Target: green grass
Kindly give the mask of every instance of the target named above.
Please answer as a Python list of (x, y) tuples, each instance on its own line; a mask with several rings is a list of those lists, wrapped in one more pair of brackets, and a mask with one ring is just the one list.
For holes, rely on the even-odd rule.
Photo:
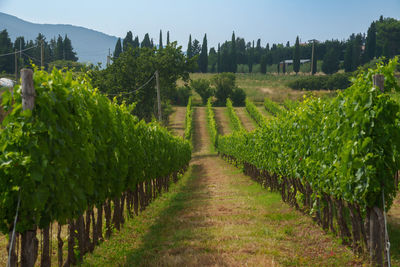
[[(297, 100), (301, 100), (305, 94), (313, 94), (317, 96), (334, 95), (331, 91), (323, 90), (313, 92), (296, 90), (291, 89), (287, 85), (288, 82), (299, 78), (300, 74), (297, 76), (293, 74), (280, 75), (270, 74), (265, 75), (260, 73), (236, 73), (236, 82), (237, 86), (243, 89), (249, 99), (253, 102), (258, 103), (263, 102), (265, 97), (267, 97), (276, 102), (283, 103), (286, 99)], [(216, 74), (206, 73), (192, 73), (190, 76), (191, 79), (197, 79), (201, 78), (205, 79), (209, 79)], [(193, 99), (194, 103), (201, 103), (201, 98), (197, 93), (193, 92)]]
[[(157, 253), (158, 246), (165, 240), (165, 227), (168, 227), (169, 220), (175, 216), (177, 212), (185, 208), (186, 203), (186, 199), (191, 197), (190, 192), (187, 188), (196, 177), (193, 173), (193, 167), (189, 167), (188, 171), (185, 174), (176, 184), (172, 184), (169, 191), (164, 194), (149, 205), (144, 212), (126, 222), (120, 232), (114, 234), (110, 239), (105, 241), (98, 247), (94, 253), (85, 255), (82, 266), (139, 266), (143, 258)], [(179, 233), (176, 237), (177, 241), (183, 233)], [(173, 224), (169, 226), (173, 228)], [(185, 235), (189, 235), (188, 231)]]

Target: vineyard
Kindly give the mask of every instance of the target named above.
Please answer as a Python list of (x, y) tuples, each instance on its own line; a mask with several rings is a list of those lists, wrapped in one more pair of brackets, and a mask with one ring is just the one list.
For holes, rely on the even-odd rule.
[(7, 114), (2, 123), (0, 142), (0, 228), (7, 242), (6, 255), (0, 254), (0, 264), (14, 266), (68, 266), (72, 265), (95, 266), (201, 266), (205, 265), (230, 266), (331, 266), (400, 265), (399, 229), (388, 221), (388, 212), (397, 206), (400, 135), (398, 117), (400, 107), (390, 94), (400, 90), (393, 73), (398, 63), (395, 59), (360, 74), (352, 80), (352, 86), (331, 98), (305, 97), (302, 102), (287, 100), (280, 104), (266, 98), (260, 107), (247, 98), (245, 107), (237, 108), (228, 97), (225, 107), (213, 107), (213, 98), (209, 98), (206, 107), (195, 107), (190, 97), (186, 107), (175, 107), (168, 130), (156, 122), (147, 123), (130, 114), (135, 106), (111, 100), (93, 87), (88, 75), (76, 76), (70, 72), (53, 69), (50, 73), (37, 69), (23, 71), (21, 85), (2, 95), (2, 104)]

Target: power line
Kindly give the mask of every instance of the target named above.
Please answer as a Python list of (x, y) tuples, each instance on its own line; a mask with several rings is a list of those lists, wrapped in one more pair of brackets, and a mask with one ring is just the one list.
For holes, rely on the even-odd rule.
[(37, 48), (39, 45), (32, 47), (17, 51), (5, 54), (1, 54), (0, 57), (12, 55), (17, 54), (21, 52), (22, 52), (35, 48)]
[(149, 80), (144, 84), (138, 88), (132, 91), (128, 92), (119, 93), (115, 94), (106, 94), (109, 96), (120, 96), (125, 95), (132, 94), (137, 91), (141, 90), (143, 88), (155, 78), (156, 73), (153, 73)]

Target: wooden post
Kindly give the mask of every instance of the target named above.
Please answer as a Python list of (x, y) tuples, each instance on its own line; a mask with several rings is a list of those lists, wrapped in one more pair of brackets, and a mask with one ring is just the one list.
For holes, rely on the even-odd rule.
[(23, 110), (28, 109), (32, 110), (34, 108), (35, 92), (34, 86), (33, 83), (33, 71), (30, 69), (22, 69), (21, 72), (21, 77), (22, 97), (22, 102)]
[(384, 91), (384, 75), (378, 74), (373, 76), (373, 86), (379, 88), (383, 93)]
[(158, 69), (155, 74), (156, 76), (156, 82), (157, 94), (158, 110), (158, 117), (160, 122), (162, 121), (162, 117), (161, 104), (160, 93), (159, 78), (159, 74)]
[[(21, 252), (21, 260), (22, 266), (34, 266), (37, 258), (38, 250), (38, 240), (36, 237), (36, 226), (34, 229), (26, 231), (27, 232), (22, 233)], [(22, 101), (23, 110), (29, 109), (32, 110), (34, 106), (35, 91), (33, 84), (33, 71), (30, 69), (22, 69), (21, 72)]]

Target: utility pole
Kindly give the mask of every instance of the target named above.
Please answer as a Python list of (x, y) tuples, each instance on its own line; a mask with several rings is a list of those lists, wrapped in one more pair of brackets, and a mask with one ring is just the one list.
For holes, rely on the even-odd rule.
[(41, 40), (41, 67), (44, 67), (44, 49), (43, 40)]
[(311, 75), (314, 75), (313, 71), (314, 67), (314, 56), (315, 46), (315, 42), (318, 40), (313, 39), (308, 41), (311, 42), (312, 42), (312, 49), (311, 64), (311, 71), (310, 69)]
[(157, 94), (158, 110), (158, 117), (161, 124), (162, 119), (161, 106), (160, 92), (159, 79), (159, 74), (158, 69), (155, 74), (156, 76), (156, 84)]
[(109, 52), (107, 58), (107, 67), (110, 66), (110, 62), (111, 56), (110, 49), (109, 47)]

